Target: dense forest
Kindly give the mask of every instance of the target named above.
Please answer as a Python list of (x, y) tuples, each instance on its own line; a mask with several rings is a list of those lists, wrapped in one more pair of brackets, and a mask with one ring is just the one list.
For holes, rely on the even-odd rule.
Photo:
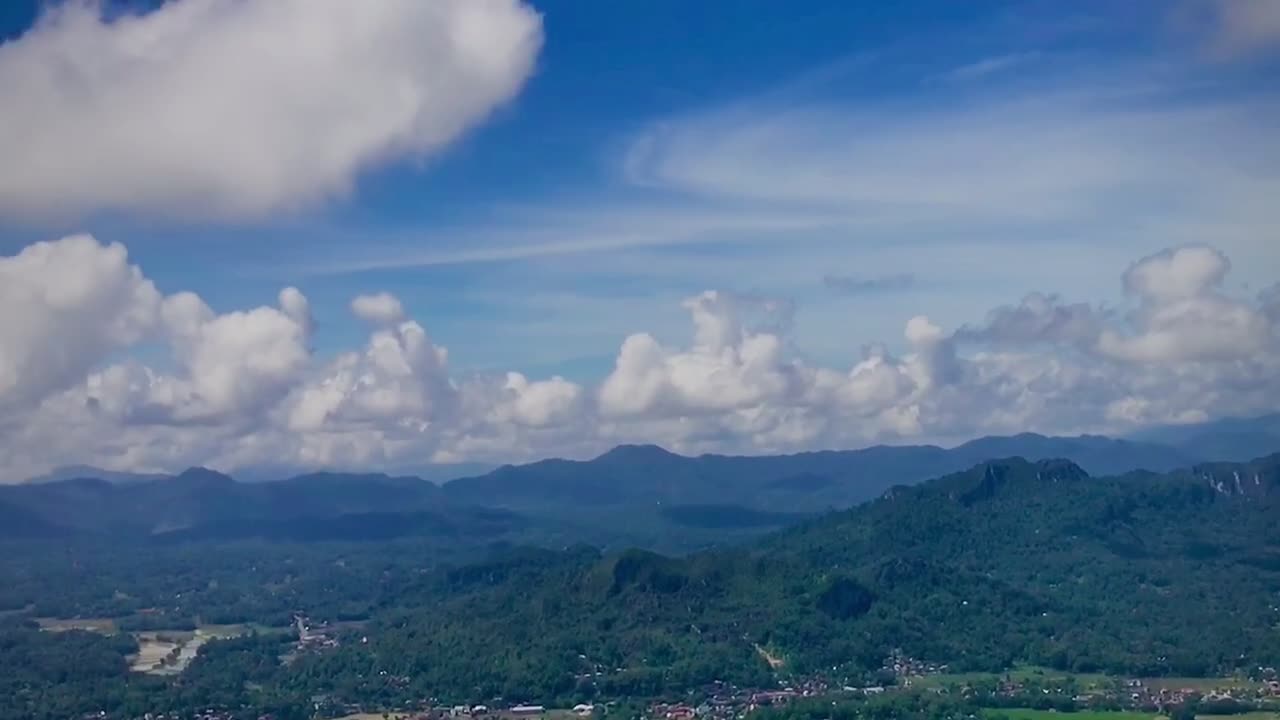
[(782, 674), (827, 674), (839, 679), (868, 677), (894, 649), (959, 670), (999, 670), (1021, 662), (1084, 672), (1101, 671), (1142, 675), (1202, 675), (1280, 661), (1280, 524), (1276, 524), (1280, 456), (1245, 465), (1205, 467), (1166, 476), (1143, 474), (1096, 480), (1068, 462), (994, 462), (917, 487), (896, 488), (874, 503), (795, 527), (747, 549), (708, 552), (677, 560), (639, 551), (601, 556), (589, 550), (478, 566), (436, 577), (430, 609), (398, 609), (376, 619), (371, 644), (314, 659), (313, 673), (333, 678), (346, 663), (363, 663), (409, 679), (405, 692), (445, 693), (453, 697), (525, 694), (537, 698), (670, 692), (718, 679), (756, 683), (772, 672), (763, 653), (782, 660)]
[[(561, 550), (479, 545), (469, 554), (442, 553), (420, 537), (385, 543), (187, 543), (144, 554), (31, 542), (7, 554), (0, 670), (21, 712), (113, 710), (207, 705), (290, 710), (316, 699), (390, 706), (418, 701), (566, 702), (608, 698), (674, 696), (717, 680), (761, 688), (789, 678), (824, 677), (836, 682), (872, 682), (890, 652), (948, 666), (952, 671), (1001, 670), (1023, 662), (1066, 670), (1151, 676), (1219, 674), (1280, 661), (1280, 455), (1248, 463), (1203, 465), (1167, 474), (1139, 473), (1094, 479), (1069, 461), (996, 460), (916, 486), (894, 487), (872, 503), (805, 522), (746, 546), (669, 557), (642, 550), (613, 552), (580, 545)], [(130, 636), (38, 632), (29, 625), (32, 616), (115, 616), (119, 630), (213, 622), (286, 623), (294, 611), (329, 620), (367, 620), (335, 649), (282, 662), (294, 637), (281, 631), (209, 643), (177, 681), (127, 673)]]

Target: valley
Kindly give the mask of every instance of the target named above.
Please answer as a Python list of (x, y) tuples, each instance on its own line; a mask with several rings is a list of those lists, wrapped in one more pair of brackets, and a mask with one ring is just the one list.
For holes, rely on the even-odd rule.
[(0, 0), (0, 720), (1280, 720), (1280, 202), (1280, 0), (224, 0)]
[[(107, 681), (120, 714), (209, 703), (273, 711), (316, 705), (305, 716), (362, 708), (419, 713), (425, 707), (542, 705), (561, 708), (641, 699), (660, 704), (698, 696), (737, 708), (830, 695), (845, 703), (850, 689), (883, 687), (894, 696), (938, 695), (1007, 706), (1045, 688), (1060, 711), (1105, 701), (1139, 709), (1225, 695), (1245, 709), (1264, 706), (1280, 656), (1280, 538), (1274, 521), (1280, 499), (1280, 455), (1243, 463), (1208, 463), (1170, 472), (1094, 477), (1069, 460), (996, 459), (920, 483), (894, 485), (870, 502), (845, 510), (786, 518), (786, 526), (753, 540), (720, 523), (720, 545), (680, 555), (662, 555), (649, 548), (613, 549), (545, 534), (544, 545), (413, 534), (375, 540), (219, 539), (209, 533), (158, 543), (147, 537), (104, 542), (21, 540), (4, 557), (7, 643), (34, 658), (70, 653), (97, 660), (78, 664), (65, 684), (42, 690), (91, 707), (107, 698), (86, 690)], [(338, 498), (356, 489), (330, 477)], [(185, 491), (180, 477), (165, 493)]]

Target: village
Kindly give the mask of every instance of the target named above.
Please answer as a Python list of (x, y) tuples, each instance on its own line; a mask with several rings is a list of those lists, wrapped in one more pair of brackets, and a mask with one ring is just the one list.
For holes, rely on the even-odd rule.
[[(1154, 678), (1117, 678), (1097, 675), (1075, 676), (1036, 669), (1024, 669), (1004, 674), (951, 674), (945, 665), (931, 664), (894, 653), (880, 673), (886, 684), (836, 686), (818, 678), (779, 684), (776, 688), (745, 688), (726, 683), (712, 683), (682, 699), (652, 702), (639, 709), (615, 702), (585, 703), (559, 708), (529, 703), (516, 703), (500, 707), (485, 705), (442, 705), (426, 699), (410, 708), (386, 709), (337, 704), (324, 695), (312, 697), (314, 717), (341, 720), (573, 720), (614, 716), (627, 720), (741, 720), (759, 709), (783, 706), (800, 700), (827, 699), (835, 701), (897, 693), (920, 692), (957, 697), (986, 708), (1033, 708), (1069, 711), (1139, 711), (1168, 716), (1174, 709), (1192, 703), (1215, 716), (1235, 714), (1253, 710), (1280, 712), (1280, 675), (1274, 667), (1257, 668), (1253, 678), (1186, 679)], [(147, 714), (135, 720), (234, 720), (234, 713), (212, 710), (192, 716), (174, 717), (163, 714)], [(323, 643), (318, 632), (308, 628), (306, 645)], [(88, 715), (81, 720), (99, 720), (106, 716)], [(268, 714), (258, 720), (273, 720)]]

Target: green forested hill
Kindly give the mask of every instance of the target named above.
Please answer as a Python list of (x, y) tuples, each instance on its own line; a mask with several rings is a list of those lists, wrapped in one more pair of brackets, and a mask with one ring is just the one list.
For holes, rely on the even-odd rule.
[(873, 503), (783, 531), (748, 549), (704, 553), (677, 560), (639, 551), (603, 556), (588, 550), (562, 554), (533, 554), (446, 575), (420, 591), (431, 603), (389, 611), (372, 627), (370, 644), (311, 661), (303, 676), (338, 679), (351, 663), (411, 679), (405, 692), (428, 691), (461, 697), (645, 694), (723, 679), (757, 683), (771, 673), (764, 653), (784, 662), (780, 672), (855, 677), (874, 670), (892, 650), (962, 670), (998, 670), (1022, 661), (1073, 670), (1158, 675), (1198, 675), (1280, 661), (1280, 477), (1280, 455), (1249, 463), (1208, 465), (1170, 474), (1092, 478), (1068, 461), (995, 461), (915, 487), (897, 487)]

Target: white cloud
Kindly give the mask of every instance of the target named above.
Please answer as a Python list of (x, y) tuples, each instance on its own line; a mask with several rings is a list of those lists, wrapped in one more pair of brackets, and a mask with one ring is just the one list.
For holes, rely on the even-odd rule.
[(1187, 247), (1166, 250), (1138, 261), (1125, 272), (1123, 282), (1126, 292), (1142, 298), (1144, 302), (1160, 303), (1197, 297), (1221, 285), (1223, 280), (1230, 268), (1230, 263), (1223, 254), (1209, 247)]
[(1187, 247), (1166, 250), (1141, 260), (1126, 272), (1123, 279), (1126, 291), (1140, 299), (1141, 305), (1133, 312), (1130, 321), (1134, 331), (1128, 334), (1109, 328), (1103, 330), (1099, 338), (1099, 347), (1103, 353), (1126, 359), (1151, 363), (1197, 360), (1234, 360), (1251, 358), (1272, 345), (1272, 322), (1261, 308), (1226, 297), (1218, 290), (1230, 268), (1228, 259), (1216, 250), (1205, 247)]
[(356, 316), (367, 322), (379, 325), (388, 325), (401, 322), (405, 316), (403, 307), (399, 299), (389, 293), (382, 292), (375, 294), (358, 296), (351, 301), (351, 310)]
[(253, 216), (306, 204), (349, 191), (359, 171), (397, 157), (422, 157), (445, 146), (517, 93), (531, 72), (542, 40), (540, 16), (517, 0), (391, 0), (354, 4), (337, 0), (176, 0), (144, 15), (104, 19), (96, 2), (60, 3), (25, 34), (0, 46), (0, 94), (6, 101), (0, 119), (0, 214), (44, 216), (112, 210), (195, 216)]
[(568, 419), (573, 411), (579, 408), (582, 392), (579, 386), (557, 375), (548, 380), (531, 382), (521, 373), (509, 372), (503, 389), (506, 396), (496, 407), (496, 420), (500, 422), (508, 420), (522, 425), (541, 427)]
[[(231, 469), (243, 465), (378, 467), (441, 460), (517, 460), (552, 455), (588, 456), (616, 442), (657, 442), (682, 451), (776, 452), (883, 442), (954, 440), (990, 432), (1123, 432), (1151, 423), (1181, 422), (1268, 411), (1280, 393), (1280, 337), (1274, 287), (1248, 299), (1228, 294), (1230, 262), (1216, 250), (1197, 246), (1168, 249), (1135, 262), (1120, 278), (1131, 304), (1115, 310), (1038, 293), (992, 311), (985, 323), (950, 332), (921, 314), (902, 327), (907, 349), (899, 356), (873, 344), (848, 368), (810, 364), (793, 345), (790, 304), (763, 297), (705, 291), (683, 303), (693, 329), (690, 343), (680, 347), (640, 332), (623, 339), (612, 373), (593, 389), (559, 377), (532, 379), (522, 373), (481, 374), (452, 371), (447, 354), (390, 294), (362, 304), (373, 324), (365, 347), (320, 360), (309, 353), (310, 305), (299, 289), (285, 288), (275, 306), (217, 314), (191, 292), (162, 297), (138, 269), (129, 265), (124, 249), (79, 236), (33, 246), (0, 262), (6, 306), (13, 310), (0, 325), (5, 402), (10, 410), (0, 424), (0, 462), (17, 479), (50, 466), (79, 462), (134, 469), (172, 468), (198, 463)], [(142, 340), (167, 343), (172, 355), (169, 369), (145, 364), (130, 350)]]
[(452, 408), (456, 391), (449, 379), (447, 369), (447, 352), (431, 342), (422, 326), (411, 320), (376, 330), (362, 353), (349, 352), (341, 354), (310, 383), (302, 389), (289, 415), (291, 428), (302, 430), (322, 428), (329, 424), (393, 423), (403, 420), (425, 425), (445, 418)]
[(0, 409), (11, 414), (38, 402), (50, 393), (83, 381), (86, 373), (113, 351), (137, 342), (155, 328), (161, 295), (136, 267), (129, 264), (126, 249), (118, 244), (103, 246), (89, 236), (79, 235), (57, 241), (32, 244), (13, 257), (0, 257), (0, 370)]
[(1256, 357), (1275, 342), (1275, 318), (1268, 315), (1265, 295), (1255, 302), (1229, 297), (1221, 290), (1231, 264), (1220, 251), (1200, 245), (1167, 249), (1137, 261), (1122, 275), (1124, 292), (1138, 303), (1119, 323), (1112, 312), (1083, 303), (1064, 303), (1057, 297), (1032, 292), (1018, 306), (1002, 306), (991, 311), (984, 326), (961, 328), (956, 337), (967, 342), (1002, 344), (1046, 344), (1072, 348), (1099, 357), (1138, 363), (1172, 365), (1196, 361), (1241, 361)]
[(1089, 346), (1096, 342), (1105, 316), (1086, 303), (1064, 304), (1059, 297), (1036, 292), (1028, 295), (1016, 306), (1002, 306), (991, 310), (983, 327), (963, 327), (956, 335), (962, 339), (976, 342), (1007, 343), (1032, 343), (1047, 342)]
[(794, 383), (798, 369), (785, 361), (781, 339), (776, 334), (748, 332), (740, 324), (742, 299), (709, 291), (684, 302), (695, 328), (694, 346), (686, 351), (671, 351), (664, 348), (649, 334), (634, 334), (625, 340), (619, 353), (614, 372), (603, 382), (599, 398), (601, 410), (606, 416), (637, 416), (657, 411), (677, 414), (693, 414), (749, 408), (769, 402), (782, 402), (796, 391)]

